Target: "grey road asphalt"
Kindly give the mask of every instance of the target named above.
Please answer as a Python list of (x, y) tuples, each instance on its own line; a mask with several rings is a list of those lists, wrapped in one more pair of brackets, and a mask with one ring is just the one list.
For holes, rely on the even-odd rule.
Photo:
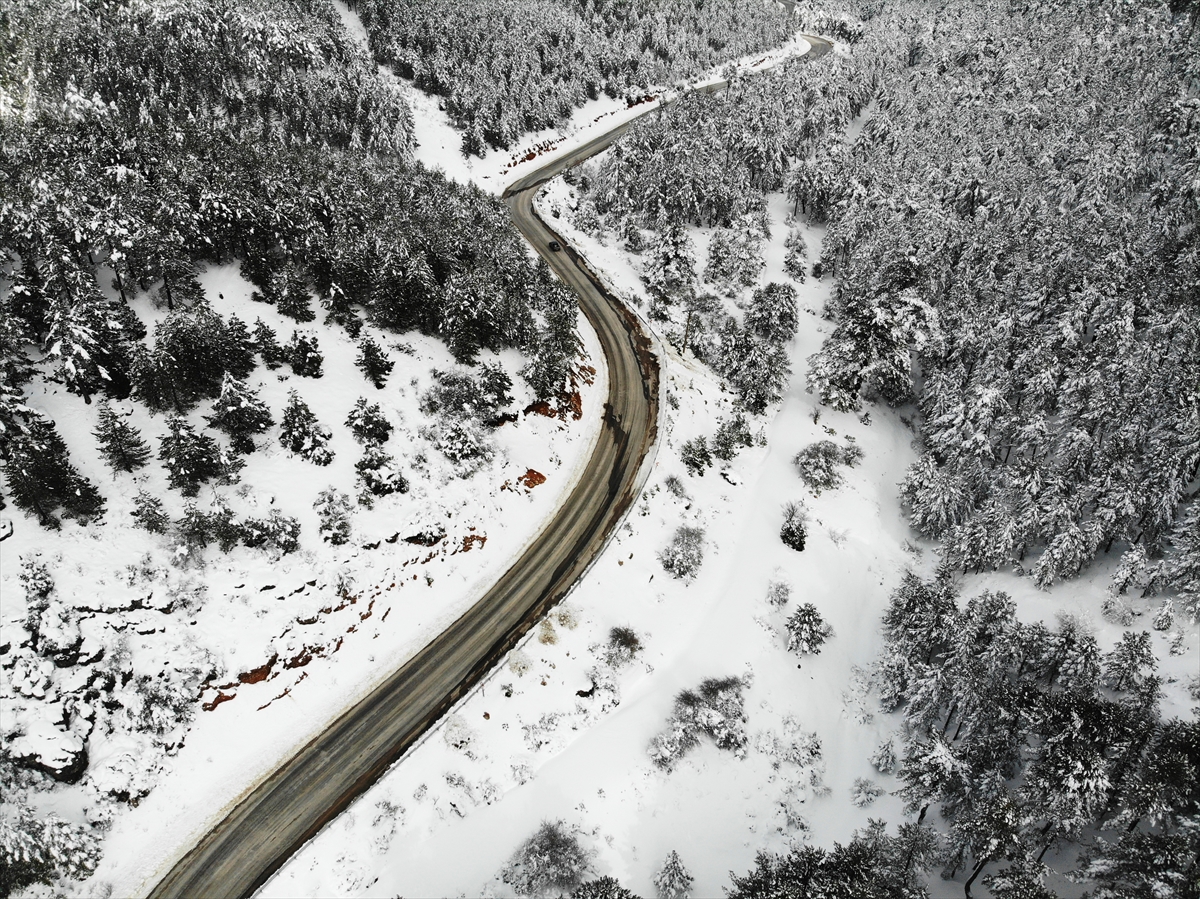
[[(225, 818), (167, 872), (149, 894), (153, 897), (238, 897), (251, 895), (300, 847), (363, 792), (492, 667), (566, 593), (603, 548), (607, 538), (636, 497), (638, 471), (657, 437), (659, 365), (638, 320), (615, 298), (609, 295), (581, 258), (532, 211), (537, 186), (607, 146), (629, 127), (627, 123), (523, 177), (504, 195), (517, 226), (558, 275), (579, 296), (582, 309), (599, 336), (609, 370), (609, 390), (601, 435), (580, 481), (537, 538), (485, 596), (394, 674), (238, 801)], [(822, 56), (831, 48), (815, 37), (811, 56)], [(554, 238), (564, 244), (562, 252), (550, 252), (548, 245)]]

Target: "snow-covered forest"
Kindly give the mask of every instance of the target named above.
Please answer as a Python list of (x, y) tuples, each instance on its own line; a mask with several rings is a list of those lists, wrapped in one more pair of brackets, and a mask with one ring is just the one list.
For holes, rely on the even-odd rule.
[(773, 5), (716, 0), (698, 4), (684, 0), (639, 0), (618, 3), (605, 0), (422, 0), (416, 3), (393, 0), (358, 0), (354, 4), (368, 30), (372, 52), (422, 89), (445, 97), (446, 107), (457, 127), (463, 129), (462, 152), (481, 156), (488, 146), (507, 148), (522, 134), (560, 122), (585, 101), (604, 95), (614, 98), (627, 89), (662, 84), (695, 75), (723, 62), (782, 44), (795, 31), (784, 12)]
[[(388, 895), (471, 890), (502, 896), (938, 897), (1165, 899), (1200, 895), (1200, 12), (1196, 0), (796, 3), (664, 0), (248, 0), (13, 0), (0, 17), (0, 896), (88, 895), (142, 890), (240, 794), (451, 621), (509, 566), (579, 477), (603, 413), (607, 370), (575, 300), (513, 227), (486, 154), (544, 138), (582, 108), (620, 113), (737, 58), (754, 59), (805, 31), (837, 42), (829, 56), (735, 72), (722, 92), (683, 93), (540, 194), (540, 215), (646, 324), (662, 366), (662, 431), (644, 491), (586, 577), (446, 719), (263, 887), (263, 895)], [(432, 124), (460, 140), (461, 183), (414, 160)]]
[[(640, 224), (666, 231), (683, 222), (731, 227), (734, 240), (751, 241), (765, 194), (785, 187), (797, 214), (829, 226), (816, 263), (837, 284), (826, 314), (838, 324), (806, 375), (823, 405), (857, 411), (865, 401), (918, 405), (924, 452), (901, 488), (915, 529), (944, 541), (948, 561), (967, 570), (1026, 567), (1043, 587), (1078, 574), (1100, 553), (1126, 553), (1119, 594), (1130, 588), (1174, 594), (1189, 614), (1200, 615), (1197, 477), (1200, 473), (1200, 331), (1197, 210), (1197, 39), (1191, 15), (1148, 4), (1114, 10), (1081, 4), (1038, 4), (1016, 17), (1002, 4), (972, 4), (941, 14), (917, 4), (887, 4), (849, 58), (818, 67), (797, 63), (713, 97), (696, 94), (635, 129), (584, 183), (596, 211), (619, 232)], [(852, 137), (839, 138), (869, 103), (865, 122)]]

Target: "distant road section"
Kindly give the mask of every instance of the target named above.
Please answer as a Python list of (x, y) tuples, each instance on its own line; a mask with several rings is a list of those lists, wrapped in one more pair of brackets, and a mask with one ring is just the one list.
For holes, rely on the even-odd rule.
[[(533, 543), (488, 593), (413, 658), (245, 796), (151, 891), (151, 897), (241, 897), (253, 895), (297, 850), (379, 778), (428, 729), (491, 670), (548, 609), (564, 597), (595, 557), (636, 497), (639, 470), (657, 438), (659, 365), (637, 317), (606, 291), (581, 258), (532, 211), (537, 186), (609, 145), (630, 126), (626, 123), (521, 178), (504, 196), (517, 226), (558, 275), (579, 296), (582, 309), (599, 336), (609, 369), (609, 391), (601, 434), (580, 481)], [(810, 37), (814, 58), (830, 51), (829, 43)], [(551, 239), (563, 244), (561, 253), (548, 249)], [(720, 90), (722, 83), (702, 90)]]

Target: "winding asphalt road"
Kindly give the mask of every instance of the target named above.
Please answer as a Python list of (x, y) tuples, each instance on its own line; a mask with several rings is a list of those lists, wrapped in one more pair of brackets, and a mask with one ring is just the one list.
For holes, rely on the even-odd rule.
[[(153, 897), (238, 897), (252, 895), (298, 849), (380, 777), (417, 739), (471, 689), (572, 586), (599, 553), (637, 494), (639, 471), (657, 437), (659, 364), (636, 317), (607, 292), (582, 259), (534, 214), (533, 201), (537, 186), (607, 146), (631, 126), (627, 122), (519, 179), (504, 196), (517, 226), (558, 275), (579, 297), (582, 308), (599, 337), (609, 368), (609, 390), (601, 435), (580, 481), (538, 537), (490, 591), (436, 639), (245, 796), (191, 851), (178, 861), (149, 894)], [(830, 44), (812, 37), (812, 57), (829, 53)], [(564, 245), (562, 252), (550, 252), (548, 245), (554, 238)], [(701, 89), (710, 92), (725, 86), (722, 82)]]

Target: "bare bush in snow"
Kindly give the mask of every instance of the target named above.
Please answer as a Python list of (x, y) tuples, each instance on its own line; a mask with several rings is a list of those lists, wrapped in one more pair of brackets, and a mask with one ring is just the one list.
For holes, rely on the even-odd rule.
[(784, 520), (780, 530), (780, 538), (785, 545), (797, 551), (803, 551), (806, 546), (808, 513), (803, 504), (796, 502), (788, 502), (783, 508)]
[(778, 609), (782, 609), (788, 604), (791, 594), (791, 588), (789, 584), (783, 581), (771, 581), (768, 586), (766, 599), (771, 606)]

